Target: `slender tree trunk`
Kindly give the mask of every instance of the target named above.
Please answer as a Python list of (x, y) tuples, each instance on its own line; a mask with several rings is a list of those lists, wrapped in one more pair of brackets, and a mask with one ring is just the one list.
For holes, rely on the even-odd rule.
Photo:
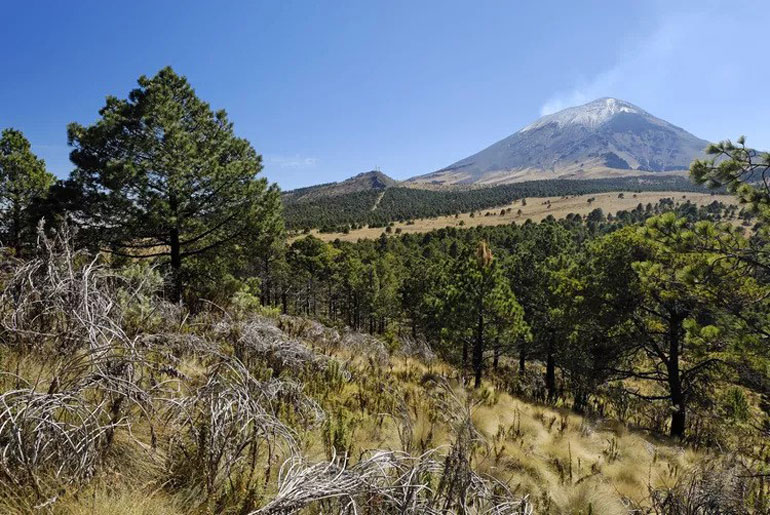
[(14, 202), (12, 210), (11, 245), (14, 250), (16, 257), (20, 257), (22, 252), (21, 231), (21, 210), (18, 202)]
[(269, 258), (267, 250), (263, 258), (263, 274), (264, 279), (261, 286), (260, 291), (260, 302), (263, 306), (267, 306), (270, 302), (270, 291), (271, 287), (269, 267)]
[(670, 322), (668, 338), (669, 342), (669, 359), (667, 364), (667, 368), (669, 388), (673, 410), (671, 417), (670, 435), (676, 437), (683, 438), (685, 434), (686, 424), (686, 402), (681, 381), (680, 372), (680, 349), (682, 317), (679, 315), (675, 315)]
[(552, 340), (550, 340), (547, 346), (546, 369), (545, 385), (548, 393), (548, 400), (552, 402), (556, 397), (555, 365), (555, 358), (553, 352), (553, 347)]
[(465, 378), (465, 373), (467, 368), (468, 356), (468, 348), (469, 348), (467, 339), (463, 338), (462, 353), (461, 370), (463, 378)]
[(348, 286), (346, 290), (347, 304), (347, 325), (352, 328), (353, 325), (353, 312), (352, 297), (351, 288)]
[(587, 405), (588, 395), (582, 387), (578, 387), (574, 394), (574, 399), (573, 410), (579, 413), (584, 413)]
[(179, 232), (178, 228), (175, 227), (171, 229), (169, 236), (170, 256), (172, 272), (172, 300), (175, 302), (180, 302), (182, 298), (183, 288), (181, 269), (182, 264), (180, 238)]
[(473, 363), (475, 378), (474, 387), (477, 388), (481, 386), (481, 383), (483, 371), (483, 337), (484, 325), (483, 312), (480, 310), (478, 317), (477, 330), (473, 352)]
[(312, 314), (315, 316), (317, 313), (317, 298), (315, 290), (315, 285), (313, 280), (311, 278), (310, 285), (310, 289), (309, 293), (311, 301), (312, 307)]
[(523, 341), (520, 345), (519, 350), (519, 374), (523, 375), (525, 373), (526, 355), (526, 349)]

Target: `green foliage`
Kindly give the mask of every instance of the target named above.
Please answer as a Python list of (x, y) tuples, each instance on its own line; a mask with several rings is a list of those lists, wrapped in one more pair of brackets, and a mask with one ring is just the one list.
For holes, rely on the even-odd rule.
[(726, 187), (728, 191), (736, 194), (741, 201), (749, 205), (752, 210), (766, 220), (770, 218), (770, 196), (767, 189), (768, 185), (766, 173), (770, 167), (770, 154), (757, 151), (745, 146), (745, 137), (739, 137), (737, 145), (728, 140), (708, 146), (707, 152), (714, 158), (694, 162), (691, 168), (691, 175), (695, 181), (711, 188), (717, 188)]
[(342, 456), (351, 455), (354, 441), (354, 433), (356, 422), (356, 415), (343, 407), (327, 419), (323, 427), (324, 443), (329, 460), (336, 455)]
[(120, 280), (116, 296), (124, 318), (123, 322), (128, 332), (134, 334), (153, 328), (160, 327), (164, 322), (161, 315), (156, 311), (155, 300), (163, 285), (163, 278), (157, 269), (152, 267), (148, 262), (133, 262), (121, 268), (119, 276)]
[(489, 349), (491, 342), (515, 341), (528, 331), (522, 307), (517, 301), (498, 263), (494, 258), (486, 242), (480, 240), (472, 256), (468, 250), (458, 256), (449, 269), (448, 287), (431, 291), (432, 298), (426, 302), (435, 305), (444, 323), (443, 337), (455, 347), (461, 349), (461, 365), (464, 369), (468, 361), (468, 351), (472, 348), (472, 365), (475, 377), (475, 386), (480, 386), (484, 367), (484, 354)]
[(21, 252), (24, 242), (34, 238), (36, 221), (29, 209), (33, 203), (45, 197), (54, 180), (54, 176), (46, 171), (44, 161), (33, 154), (29, 142), (20, 131), (13, 129), (4, 129), (0, 135), (0, 240), (15, 250), (17, 254)]
[(750, 416), (750, 406), (743, 389), (736, 387), (729, 388), (722, 394), (721, 403), (726, 416), (731, 420), (737, 422), (746, 422)]
[(259, 297), (259, 282), (257, 278), (251, 277), (242, 282), (240, 287), (235, 293), (229, 303), (233, 311), (237, 314), (247, 314), (261, 311), (261, 303)]
[[(557, 401), (567, 390), (577, 410), (587, 409), (589, 401), (608, 382), (626, 373), (621, 369), (639, 347), (638, 310), (642, 296), (639, 272), (632, 263), (650, 260), (653, 247), (633, 225), (672, 208), (684, 222), (705, 231), (696, 220), (716, 220), (730, 216), (730, 209), (717, 203), (699, 208), (685, 201), (679, 205), (669, 198), (655, 205), (639, 206), (611, 217), (596, 217), (588, 222), (579, 216), (533, 224), (437, 230), (426, 234), (411, 234), (354, 243), (337, 241), (328, 244), (311, 237), (295, 240), (288, 249), (282, 309), (317, 316), (326, 321), (374, 333), (396, 335), (401, 340), (426, 341), (446, 360), (476, 372), (500, 365), (515, 354), (523, 371), (526, 361), (538, 360), (546, 365), (545, 383), (524, 388), (538, 399)], [(719, 325), (700, 323), (687, 336), (703, 343), (718, 337)], [(475, 254), (478, 242), (484, 240), (495, 257), (491, 268), (480, 268)], [(504, 330), (506, 315), (512, 316), (510, 331)], [(485, 302), (479, 302), (479, 290), (488, 292)], [(508, 311), (507, 301), (515, 302), (520, 308)], [(472, 359), (474, 349), (481, 349), (481, 358)]]
[(163, 257), (171, 265), (173, 279), (172, 296), (180, 299), (184, 283), (193, 275), (187, 266), (187, 262), (202, 256), (208, 259), (238, 256), (250, 236), (262, 232), (262, 222), (276, 211), (278, 191), (256, 176), (261, 169), (261, 158), (247, 141), (234, 135), (233, 127), (224, 111), (212, 111), (208, 104), (199, 99), (185, 78), (178, 75), (170, 68), (165, 68), (152, 78), (140, 76), (138, 88), (131, 91), (127, 100), (109, 96), (96, 123), (87, 127), (74, 123), (68, 127), (68, 141), (74, 147), (70, 158), (76, 166), (70, 180), (77, 188), (81, 197), (74, 211), (93, 234), (96, 244), (108, 246), (115, 254), (139, 258)]

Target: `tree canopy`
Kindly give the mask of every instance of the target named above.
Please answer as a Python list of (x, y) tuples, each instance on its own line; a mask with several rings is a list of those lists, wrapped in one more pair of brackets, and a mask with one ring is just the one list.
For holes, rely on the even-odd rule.
[(45, 162), (32, 153), (30, 144), (21, 131), (9, 128), (2, 131), (0, 135), (0, 238), (19, 253), (21, 252), (24, 238), (28, 236), (37, 221), (29, 216), (29, 207), (34, 201), (45, 196), (54, 181), (54, 176), (46, 171)]
[(137, 87), (124, 99), (109, 96), (97, 122), (89, 127), (74, 123), (68, 127), (68, 141), (73, 148), (70, 157), (76, 168), (70, 176), (81, 195), (76, 218), (93, 233), (95, 240), (116, 254), (137, 258), (164, 257), (172, 269), (174, 298), (180, 298), (185, 277), (184, 263), (189, 258), (241, 244), (263, 231), (262, 222), (279, 207), (275, 201), (279, 191), (256, 176), (262, 169), (261, 158), (247, 140), (236, 137), (233, 126), (224, 110), (213, 111), (207, 103), (198, 98), (188, 81), (170, 68), (164, 68), (153, 77), (140, 76)]

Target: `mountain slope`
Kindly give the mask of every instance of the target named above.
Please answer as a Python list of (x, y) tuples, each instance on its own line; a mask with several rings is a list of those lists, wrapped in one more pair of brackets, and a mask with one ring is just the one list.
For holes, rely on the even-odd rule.
[(687, 170), (692, 159), (702, 155), (708, 142), (696, 137), (684, 130), (654, 116), (628, 102), (612, 98), (602, 98), (584, 105), (570, 108), (541, 118), (510, 136), (473, 155), (435, 172), (409, 179), (411, 183), (468, 184), (498, 184), (538, 179), (610, 177)]
[(397, 185), (399, 182), (379, 171), (369, 171), (357, 175), (341, 182), (329, 183), (288, 191), (283, 194), (284, 202), (288, 203), (315, 200), (320, 198), (340, 196), (345, 194), (375, 190), (382, 190)]

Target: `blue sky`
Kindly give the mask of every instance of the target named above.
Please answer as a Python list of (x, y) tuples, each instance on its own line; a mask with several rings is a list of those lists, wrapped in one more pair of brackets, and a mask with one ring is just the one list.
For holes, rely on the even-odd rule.
[(604, 1), (368, 1), (190, 1), (73, 2), (0, 0), (0, 126), (23, 129), (51, 171), (64, 178), (70, 171), (65, 127), (68, 122), (92, 123), (107, 94), (125, 97), (141, 74), (151, 75), (167, 64), (188, 77), (200, 96), (216, 108), (226, 108), (239, 135), (248, 138), (265, 159), (265, 175), (286, 189), (345, 178), (376, 167), (399, 179), (436, 170), (503, 138), (543, 114), (607, 95), (625, 99), (703, 138), (715, 140), (745, 135), (753, 146), (770, 149), (770, 69), (767, 65), (770, 3), (763, 1)]

